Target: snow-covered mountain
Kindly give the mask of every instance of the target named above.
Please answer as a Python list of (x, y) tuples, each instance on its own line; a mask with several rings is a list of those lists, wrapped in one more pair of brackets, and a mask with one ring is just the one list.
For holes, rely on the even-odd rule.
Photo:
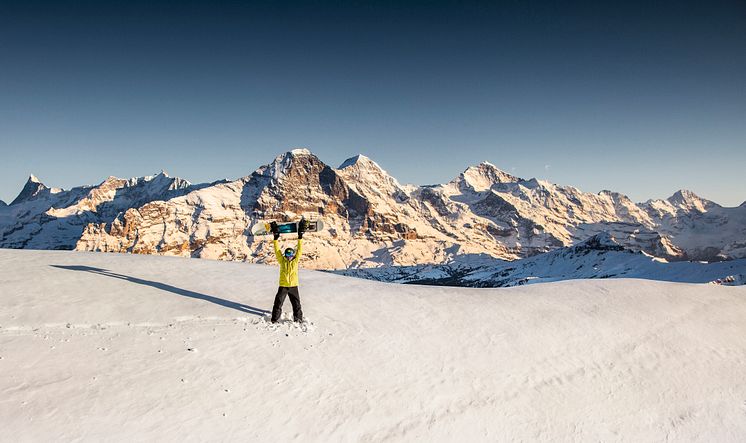
[(98, 185), (77, 187), (67, 191), (61, 189), (48, 187), (32, 174), (17, 198), (8, 206), (0, 208), (0, 246), (10, 248), (55, 249), (74, 249), (86, 226), (91, 223), (111, 221), (124, 211), (133, 207), (140, 207), (153, 200), (166, 200), (188, 192), (193, 187), (183, 179), (169, 177), (164, 171), (156, 175), (130, 179), (108, 178)]
[(237, 180), (197, 185), (164, 174), (127, 180), (111, 177), (97, 186), (84, 186), (66, 191), (48, 187), (32, 176), (11, 205), (0, 208), (0, 248), (70, 249), (172, 255), (271, 263), (274, 259), (267, 237), (255, 238), (248, 234), (255, 223), (269, 219), (293, 220), (303, 214), (323, 217), (328, 230), (308, 237), (306, 266), (318, 269), (332, 269), (450, 263), (460, 257), (481, 256), (509, 260), (533, 256), (576, 244), (605, 231), (627, 248), (670, 260), (718, 260), (746, 257), (746, 205), (728, 209), (683, 190), (667, 199), (636, 204), (622, 194), (606, 191), (594, 194), (532, 178), (528, 180), (511, 175), (486, 162), (470, 167), (446, 184), (427, 186), (402, 185), (372, 160), (360, 154), (333, 168), (305, 149), (296, 149), (276, 157), (272, 162)]
[(717, 282), (735, 285), (743, 284), (746, 277), (746, 259), (740, 259), (710, 263), (684, 261), (672, 262), (621, 246), (609, 233), (600, 233), (574, 246), (565, 247), (543, 254), (513, 261), (499, 260), (486, 255), (459, 255), (447, 264), (432, 264), (340, 270), (335, 272), (344, 275), (386, 282), (475, 287), (506, 287), (545, 282), (578, 279), (633, 278), (664, 281), (695, 283)]

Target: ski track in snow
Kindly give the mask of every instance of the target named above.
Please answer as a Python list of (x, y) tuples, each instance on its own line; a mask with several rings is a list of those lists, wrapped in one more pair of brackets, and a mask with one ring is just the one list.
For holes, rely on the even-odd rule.
[(248, 441), (744, 441), (746, 433), (746, 287), (666, 283), (629, 279), (549, 283), (510, 289), (470, 289), (395, 285), (302, 270), (301, 296), (308, 321), (306, 331), (290, 321), (289, 302), (279, 325), (268, 324), (266, 316), (242, 312), (229, 306), (248, 306), (257, 312), (270, 309), (276, 287), (276, 267), (173, 258), (64, 252), (0, 250), (0, 420), (4, 429), (0, 440), (27, 441), (130, 441), (135, 440)]

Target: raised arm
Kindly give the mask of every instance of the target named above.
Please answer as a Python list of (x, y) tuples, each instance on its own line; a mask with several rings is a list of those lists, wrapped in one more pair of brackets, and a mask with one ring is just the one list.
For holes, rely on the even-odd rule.
[(300, 258), (302, 251), (302, 239), (299, 238), (297, 244), (296, 250), (296, 254), (295, 258), (296, 260)]
[(278, 261), (279, 262), (283, 259), (283, 255), (281, 251), (280, 252), (279, 244), (278, 240), (274, 240), (273, 242), (275, 254)]

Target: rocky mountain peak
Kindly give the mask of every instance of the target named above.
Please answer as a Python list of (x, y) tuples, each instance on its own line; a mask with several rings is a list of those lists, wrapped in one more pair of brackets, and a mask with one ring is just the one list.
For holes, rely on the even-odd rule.
[(625, 194), (609, 190), (603, 190), (598, 193), (598, 195), (608, 197), (614, 201), (632, 202), (631, 201)]
[(478, 192), (484, 191), (489, 189), (494, 185), (498, 183), (513, 183), (523, 180), (519, 178), (501, 170), (491, 163), (485, 161), (477, 165), (468, 167), (456, 180), (460, 187), (466, 187)]
[[(194, 185), (165, 173), (128, 179), (110, 177), (100, 185), (77, 187), (65, 192), (46, 187), (35, 177), (30, 177), (15, 208), (2, 210), (0, 221), (0, 247), (130, 251), (256, 261), (265, 260), (265, 241), (246, 235), (251, 224), (261, 220), (290, 220), (302, 214), (319, 214), (330, 227), (319, 235), (312, 266), (319, 268), (443, 262), (455, 247), (467, 254), (483, 254), (510, 260), (577, 244), (578, 257), (590, 249), (616, 249), (615, 242), (630, 251), (639, 251), (673, 260), (694, 257), (745, 257), (746, 249), (732, 238), (742, 238), (746, 221), (744, 208), (722, 208), (687, 191), (680, 191), (669, 199), (636, 205), (622, 194), (609, 191), (594, 194), (536, 179), (524, 180), (503, 171), (487, 161), (468, 168), (448, 184), (433, 186), (401, 186), (375, 162), (362, 154), (344, 161), (338, 169), (326, 164), (307, 149), (289, 150), (241, 180)], [(692, 207), (714, 205), (704, 218)]]
[(295, 148), (288, 152), (289, 155), (296, 156), (310, 155), (314, 155), (309, 149), (305, 148)]
[(50, 189), (42, 183), (34, 174), (30, 174), (29, 178), (23, 188), (19, 194), (11, 203), (11, 205), (17, 204), (22, 202), (31, 200), (35, 198), (44, 192)]
[(619, 244), (613, 236), (609, 233), (604, 231), (590, 237), (579, 244), (575, 247), (582, 249), (599, 250), (605, 251), (610, 250), (616, 250), (618, 251), (626, 249)]
[(380, 166), (368, 157), (362, 154), (358, 154), (345, 160), (337, 169), (344, 169), (350, 167), (369, 167), (374, 166), (380, 168)]
[(636, 204), (626, 195), (622, 193), (608, 190), (603, 190), (598, 193), (599, 196), (609, 198), (615, 205), (625, 207), (636, 207)]
[(385, 195), (393, 197), (399, 202), (403, 201), (407, 199), (406, 193), (396, 179), (380, 167), (376, 162), (361, 154), (359, 154), (344, 161), (337, 170), (338, 174), (347, 180), (347, 184), (353, 188), (368, 196), (377, 195), (381, 196)]
[(323, 163), (312, 152), (305, 148), (297, 148), (279, 155), (269, 164), (261, 167), (254, 172), (256, 174), (278, 180), (286, 176), (299, 168), (308, 169), (310, 164)]
[(711, 207), (716, 205), (714, 202), (701, 198), (693, 192), (685, 189), (682, 189), (677, 191), (670, 197), (666, 200), (671, 204), (682, 209), (694, 209), (704, 213)]
[(191, 185), (190, 181), (177, 177), (171, 177), (165, 170), (161, 170), (156, 176), (147, 177), (143, 180), (151, 185), (151, 187), (158, 188), (164, 188), (167, 190), (185, 189)]
[(345, 176), (357, 179), (363, 179), (373, 177), (377, 179), (384, 178), (382, 177), (388, 178), (392, 177), (374, 161), (367, 157), (361, 154), (359, 154), (344, 161), (338, 168)]

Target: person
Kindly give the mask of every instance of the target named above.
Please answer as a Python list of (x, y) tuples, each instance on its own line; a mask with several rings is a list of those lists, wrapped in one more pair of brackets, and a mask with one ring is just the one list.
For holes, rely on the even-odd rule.
[(272, 324), (279, 321), (282, 311), (282, 306), (287, 295), (289, 297), (293, 310), (293, 317), (294, 321), (299, 323), (303, 321), (303, 316), (298, 288), (298, 275), (299, 261), (302, 249), (302, 238), (306, 228), (305, 220), (302, 220), (298, 225), (298, 240), (296, 248), (286, 248), (282, 253), (279, 246), (279, 228), (276, 222), (271, 222), (271, 230), (274, 236), (274, 249), (280, 268), (279, 287), (274, 302), (271, 319)]

